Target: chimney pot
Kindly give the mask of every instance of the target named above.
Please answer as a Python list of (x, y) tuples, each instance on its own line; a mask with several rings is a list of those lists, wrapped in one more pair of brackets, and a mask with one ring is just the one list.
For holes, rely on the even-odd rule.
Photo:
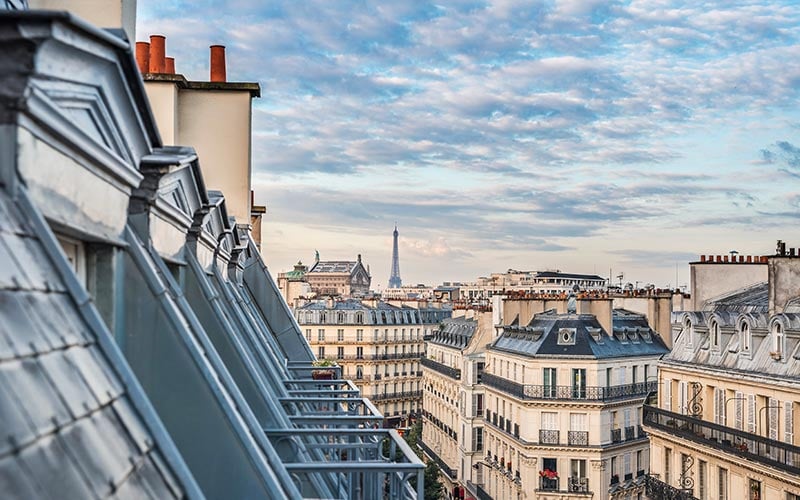
[(226, 70), (225, 49), (225, 45), (212, 45), (210, 48), (210, 81), (215, 82), (226, 82)]
[(701, 255), (700, 258), (700, 262), (706, 262), (706, 257), (705, 255)]
[(165, 37), (162, 35), (150, 35), (150, 48), (149, 71), (151, 73), (165, 73)]
[(140, 73), (145, 74), (149, 72), (150, 48), (149, 42), (136, 42), (135, 46), (136, 50), (136, 57), (137, 65), (139, 69)]
[(175, 74), (175, 61), (174, 57), (166, 57), (165, 60), (165, 73), (170, 74)]
[(747, 256), (746, 258), (746, 262), (749, 263), (753, 262), (752, 261), (752, 256)]
[(716, 255), (716, 262), (718, 263), (722, 261), (721, 257), (720, 255)]

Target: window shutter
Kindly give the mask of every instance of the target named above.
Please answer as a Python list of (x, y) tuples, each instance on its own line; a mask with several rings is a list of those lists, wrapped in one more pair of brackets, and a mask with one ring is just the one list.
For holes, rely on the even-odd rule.
[(747, 431), (751, 433), (756, 433), (756, 397), (752, 394), (748, 394), (747, 399), (748, 406), (747, 415)]
[(773, 398), (769, 398), (769, 435), (770, 439), (779, 440), (779, 428), (778, 430), (779, 422), (779, 402)]
[(687, 387), (687, 383), (684, 381), (679, 381), (678, 386), (678, 412), (682, 414), (687, 414), (687, 394), (688, 392)]
[(784, 404), (784, 418), (785, 422), (784, 441), (789, 444), (793, 444), (793, 401), (785, 401)]
[(743, 413), (744, 403), (743, 399), (744, 397), (742, 392), (738, 391), (735, 394), (735, 428), (741, 430), (743, 429)]
[(664, 409), (668, 411), (672, 411), (672, 383), (671, 379), (664, 379), (664, 390), (663, 403)]

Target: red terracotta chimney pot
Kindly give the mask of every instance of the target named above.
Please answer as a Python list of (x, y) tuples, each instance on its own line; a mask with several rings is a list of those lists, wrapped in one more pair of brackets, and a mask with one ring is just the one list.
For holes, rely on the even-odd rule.
[(170, 74), (175, 74), (175, 61), (174, 57), (166, 57), (165, 60), (165, 73)]
[(149, 73), (165, 73), (165, 37), (162, 35), (150, 35), (150, 50)]
[(705, 262), (706, 260), (706, 256), (704, 255), (700, 255), (700, 262)]
[(136, 50), (136, 57), (137, 65), (141, 73), (144, 74), (149, 72), (150, 48), (149, 42), (136, 42), (135, 46)]
[(225, 45), (212, 45), (210, 48), (210, 81), (215, 82), (227, 82), (226, 73)]

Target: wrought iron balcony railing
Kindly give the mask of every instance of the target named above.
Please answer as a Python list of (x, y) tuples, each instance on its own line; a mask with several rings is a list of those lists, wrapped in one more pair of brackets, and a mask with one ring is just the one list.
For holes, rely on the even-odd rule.
[(483, 373), (482, 380), (485, 385), (502, 391), (521, 400), (568, 400), (613, 401), (623, 399), (642, 398), (657, 389), (657, 381), (642, 382), (638, 383), (613, 386), (565, 386), (543, 385), (527, 385), (518, 383), (493, 374)]
[(451, 480), (457, 480), (457, 469), (451, 467), (442, 459), (429, 447), (422, 441), (418, 441), (418, 443), (421, 448), (439, 467)]
[(559, 491), (559, 478), (551, 478), (540, 476), (540, 480), (539, 489), (542, 491)]
[(694, 417), (672, 412), (645, 404), (643, 408), (643, 422), (645, 426), (689, 440), (735, 456), (759, 463), (766, 466), (796, 475), (800, 475), (800, 446), (785, 443), (755, 434), (710, 422)]
[(645, 492), (648, 498), (652, 500), (697, 500), (692, 493), (686, 490), (681, 490), (661, 481), (656, 477), (652, 475), (645, 475)]
[(588, 493), (589, 489), (588, 478), (586, 477), (568, 477), (568, 492), (575, 492)]
[(574, 446), (588, 446), (589, 442), (589, 431), (573, 431), (569, 430), (568, 433), (568, 444)]
[(376, 401), (382, 401), (394, 399), (417, 399), (422, 397), (422, 390), (418, 391), (389, 392), (381, 394), (377, 394), (370, 396), (370, 399)]
[(634, 426), (627, 426), (624, 428), (625, 434), (625, 440), (631, 440), (636, 439), (636, 427)]
[(622, 433), (621, 429), (617, 428), (618, 429), (612, 429), (610, 430), (611, 438), (611, 442), (614, 443), (618, 443), (622, 441)]
[(447, 366), (428, 358), (422, 357), (421, 362), (422, 366), (429, 368), (453, 379), (457, 380), (461, 380), (461, 370)]
[(556, 430), (539, 429), (539, 444), (560, 444), (560, 431)]

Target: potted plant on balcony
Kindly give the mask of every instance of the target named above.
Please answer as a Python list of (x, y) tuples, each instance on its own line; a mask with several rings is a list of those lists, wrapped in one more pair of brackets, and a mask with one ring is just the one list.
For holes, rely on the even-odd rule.
[(335, 375), (334, 367), (338, 366), (335, 361), (326, 359), (315, 361), (311, 365), (315, 367), (311, 373), (312, 379), (317, 380), (333, 380)]
[(543, 477), (547, 479), (554, 480), (559, 478), (557, 471), (554, 471), (548, 468), (545, 468), (545, 469), (539, 472), (540, 477)]

